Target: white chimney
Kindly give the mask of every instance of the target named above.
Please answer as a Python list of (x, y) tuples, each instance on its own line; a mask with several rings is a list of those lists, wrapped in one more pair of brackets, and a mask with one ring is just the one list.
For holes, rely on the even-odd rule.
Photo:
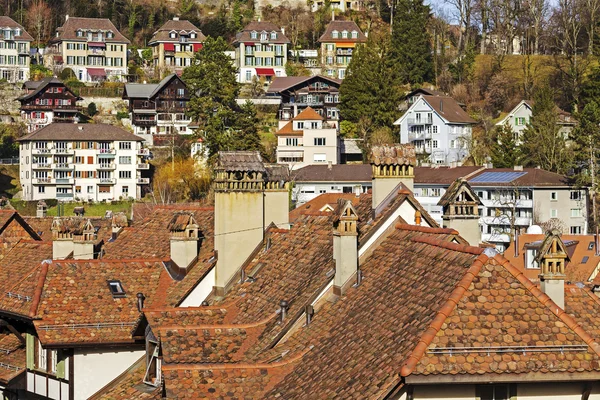
[(551, 298), (557, 306), (564, 310), (564, 301), (565, 281), (566, 277), (565, 272), (565, 265), (570, 259), (565, 249), (558, 230), (554, 230), (546, 236), (539, 249), (535, 259), (541, 268), (540, 279), (540, 289)]
[(373, 146), (371, 152), (372, 178), (372, 207), (374, 210), (402, 183), (411, 191), (413, 191), (414, 183), (414, 167), (416, 164), (416, 156), (415, 149), (412, 145), (404, 144), (393, 144), (395, 145)]
[(199, 227), (191, 213), (176, 213), (172, 219), (168, 226), (170, 233), (170, 253), (171, 259), (179, 268), (187, 269), (197, 258), (199, 251)]
[(337, 216), (334, 222), (333, 241), (333, 255), (335, 262), (335, 272), (333, 290), (334, 294), (340, 296), (351, 286), (358, 271), (358, 242), (357, 223), (358, 219), (356, 211), (349, 200), (340, 200), (336, 210)]
[(65, 16), (65, 21), (68, 21), (69, 17), (69, 16), (67, 13)]
[(175, 21), (179, 21), (180, 17), (179, 19), (179, 16), (174, 16), (173, 19)]

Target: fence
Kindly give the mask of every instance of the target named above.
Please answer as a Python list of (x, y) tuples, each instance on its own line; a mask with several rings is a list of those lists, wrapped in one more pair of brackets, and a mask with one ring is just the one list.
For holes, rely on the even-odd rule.
[(123, 86), (113, 86), (109, 87), (87, 87), (73, 88), (73, 91), (77, 94), (82, 97), (116, 97), (120, 98), (123, 93)]
[(16, 158), (10, 158), (0, 159), (0, 164), (7, 165), (12, 165), (19, 164), (19, 159), (18, 157)]

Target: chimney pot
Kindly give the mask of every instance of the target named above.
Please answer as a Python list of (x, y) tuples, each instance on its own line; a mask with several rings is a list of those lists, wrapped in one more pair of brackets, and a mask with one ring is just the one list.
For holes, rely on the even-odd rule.
[(311, 305), (306, 305), (305, 309), (306, 319), (306, 324), (307, 326), (311, 324), (312, 318), (314, 314), (314, 307)]
[(280, 303), (280, 322), (282, 322), (285, 320), (286, 314), (288, 307), (288, 303), (286, 300), (282, 300)]
[(332, 168), (332, 161), (328, 161), (328, 170), (330, 170), (331, 172)]
[(203, 302), (202, 300), (201, 306), (209, 306), (209, 304), (205, 299)]
[(137, 307), (139, 312), (142, 312), (144, 305), (145, 296), (140, 292), (141, 293), (137, 293)]

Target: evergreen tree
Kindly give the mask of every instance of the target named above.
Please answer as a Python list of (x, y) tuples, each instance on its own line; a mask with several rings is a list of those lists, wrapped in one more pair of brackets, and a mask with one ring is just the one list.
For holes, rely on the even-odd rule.
[(397, 0), (389, 56), (393, 64), (399, 71), (401, 82), (405, 84), (417, 85), (433, 78), (432, 50), (430, 37), (427, 27), (430, 15), (430, 6), (423, 4), (423, 0)]
[(224, 52), (227, 48), (227, 43), (221, 38), (215, 39), (208, 37), (201, 51), (197, 52), (193, 64), (185, 69), (182, 77), (192, 94), (191, 99), (188, 105), (187, 114), (199, 123), (199, 134), (209, 150), (209, 156), (215, 155), (219, 150), (262, 150), (258, 128), (258, 121), (256, 110), (252, 104), (239, 105), (235, 102), (241, 88), (235, 77), (236, 70), (230, 59)]
[(574, 164), (576, 175), (577, 183), (583, 186), (591, 185), (592, 181), (592, 173), (598, 178), (598, 168), (600, 160), (600, 153), (598, 147), (600, 140), (600, 107), (596, 101), (590, 100), (585, 106), (579, 115), (579, 124), (574, 130), (571, 135), (571, 144), (574, 154)]
[(521, 160), (520, 150), (515, 139), (515, 134), (512, 129), (508, 124), (506, 124), (497, 128), (495, 134), (494, 141), (491, 147), (491, 160), (495, 168), (513, 168), (515, 165), (519, 165)]
[(580, 97), (580, 101), (583, 109), (589, 102), (593, 101), (597, 103), (597, 105), (600, 104), (600, 66), (596, 66), (591, 69), (590, 73), (587, 78), (582, 87), (582, 92)]
[(530, 167), (540, 167), (543, 169), (559, 173), (566, 173), (571, 159), (571, 154), (566, 145), (566, 139), (558, 124), (557, 109), (553, 99), (553, 92), (548, 85), (539, 89), (534, 96), (534, 101), (531, 120), (523, 133), (523, 142), (521, 146), (524, 164)]

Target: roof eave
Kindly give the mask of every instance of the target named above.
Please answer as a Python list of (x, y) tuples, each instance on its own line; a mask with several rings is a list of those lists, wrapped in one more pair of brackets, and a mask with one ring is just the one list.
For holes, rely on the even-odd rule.
[(469, 384), (488, 383), (492, 382), (497, 383), (511, 383), (552, 382), (594, 381), (597, 381), (598, 371), (587, 371), (585, 372), (532, 372), (521, 374), (510, 373), (458, 374), (426, 375), (413, 374), (406, 376), (405, 380), (407, 384), (418, 385), (446, 384), (450, 383), (455, 384)]

